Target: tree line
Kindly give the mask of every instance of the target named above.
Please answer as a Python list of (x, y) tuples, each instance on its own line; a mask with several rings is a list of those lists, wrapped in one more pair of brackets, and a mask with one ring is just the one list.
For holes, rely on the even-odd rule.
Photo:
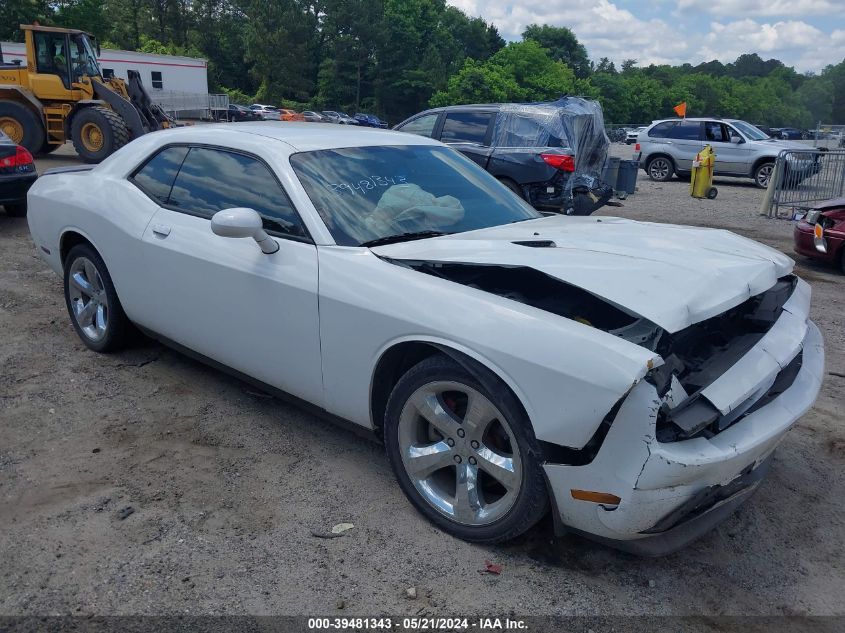
[(520, 42), (506, 43), (492, 24), (469, 16), (440, 0), (6, 0), (0, 6), (0, 40), (20, 40), (19, 24), (38, 20), (43, 24), (84, 29), (96, 35), (103, 47), (207, 58), (211, 91), (227, 92), (232, 100), (244, 103), (261, 102), (301, 109), (333, 109), (374, 112), (394, 123), (429, 106), (475, 102), (538, 101), (573, 94), (600, 99), (608, 123), (642, 123), (672, 115), (672, 106), (686, 100), (689, 115), (737, 117), (766, 126), (813, 127), (817, 122), (845, 124), (845, 60), (829, 65), (818, 74), (800, 73), (775, 59), (764, 60), (752, 52), (727, 65), (714, 61), (698, 64), (639, 66), (636, 60), (627, 60), (618, 67), (606, 58), (593, 61), (570, 28), (545, 25), (529, 25)]

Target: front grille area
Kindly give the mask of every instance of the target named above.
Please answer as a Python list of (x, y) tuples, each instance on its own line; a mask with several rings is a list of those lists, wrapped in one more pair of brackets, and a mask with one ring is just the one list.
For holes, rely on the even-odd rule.
[(792, 386), (801, 368), (803, 360), (803, 349), (789, 364), (780, 371), (771, 387), (756, 400), (745, 405), (747, 408), (739, 415), (734, 411), (725, 416), (703, 396), (697, 394), (677, 408), (670, 411), (666, 406), (660, 409), (657, 416), (656, 433), (657, 440), (664, 443), (691, 439), (697, 437), (710, 438), (739, 422), (748, 415), (768, 404)]
[[(658, 412), (657, 439), (664, 442), (676, 441), (700, 436), (709, 437), (724, 430), (743, 417), (734, 412), (724, 417), (700, 392), (720, 377), (762, 339), (782, 314), (784, 305), (791, 297), (798, 280), (793, 274), (780, 279), (772, 288), (717, 316), (692, 326), (672, 335), (663, 335), (656, 349), (664, 359), (664, 365), (651, 372), (647, 378), (656, 388), (661, 398), (666, 395), (674, 377), (689, 396), (682, 404), (670, 410), (665, 403)], [(746, 403), (747, 407), (759, 407), (762, 400), (770, 401), (795, 379), (801, 362), (800, 354), (779, 375), (771, 389), (754, 402)], [(770, 395), (775, 388), (781, 388), (780, 392)]]

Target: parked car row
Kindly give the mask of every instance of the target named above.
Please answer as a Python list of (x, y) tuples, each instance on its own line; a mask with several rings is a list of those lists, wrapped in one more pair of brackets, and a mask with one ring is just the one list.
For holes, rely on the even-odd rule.
[(300, 113), (290, 109), (278, 108), (274, 106), (256, 103), (249, 106), (230, 103), (228, 109), (228, 121), (239, 122), (264, 120), (333, 123), (347, 125), (354, 125), (377, 128), (387, 128), (388, 124), (372, 114), (364, 113), (356, 113), (353, 117), (339, 111), (304, 111)]

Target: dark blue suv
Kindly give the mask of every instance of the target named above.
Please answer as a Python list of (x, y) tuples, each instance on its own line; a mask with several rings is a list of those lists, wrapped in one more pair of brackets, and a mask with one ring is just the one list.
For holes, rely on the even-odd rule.
[(358, 122), (359, 126), (363, 126), (377, 128), (387, 128), (388, 124), (382, 121), (375, 115), (363, 113), (356, 113), (353, 118)]
[(575, 97), (564, 97), (554, 102), (519, 104), (489, 104), (450, 106), (424, 111), (398, 124), (394, 129), (437, 139), (459, 151), (482, 167), (538, 210), (577, 215), (588, 215), (608, 202), (614, 190), (600, 179), (610, 142), (604, 130), (603, 114), (598, 102)]

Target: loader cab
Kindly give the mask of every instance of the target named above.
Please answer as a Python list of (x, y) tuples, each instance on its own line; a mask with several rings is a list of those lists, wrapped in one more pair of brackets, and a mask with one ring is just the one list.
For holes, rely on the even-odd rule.
[[(81, 31), (35, 26), (26, 28), (27, 36), (28, 59), (35, 59), (34, 75), (29, 81), (39, 84), (39, 94), (72, 91), (74, 83), (79, 83), (83, 77), (102, 77), (96, 54), (97, 47), (92, 37)], [(55, 98), (60, 98), (64, 95), (55, 94)]]

